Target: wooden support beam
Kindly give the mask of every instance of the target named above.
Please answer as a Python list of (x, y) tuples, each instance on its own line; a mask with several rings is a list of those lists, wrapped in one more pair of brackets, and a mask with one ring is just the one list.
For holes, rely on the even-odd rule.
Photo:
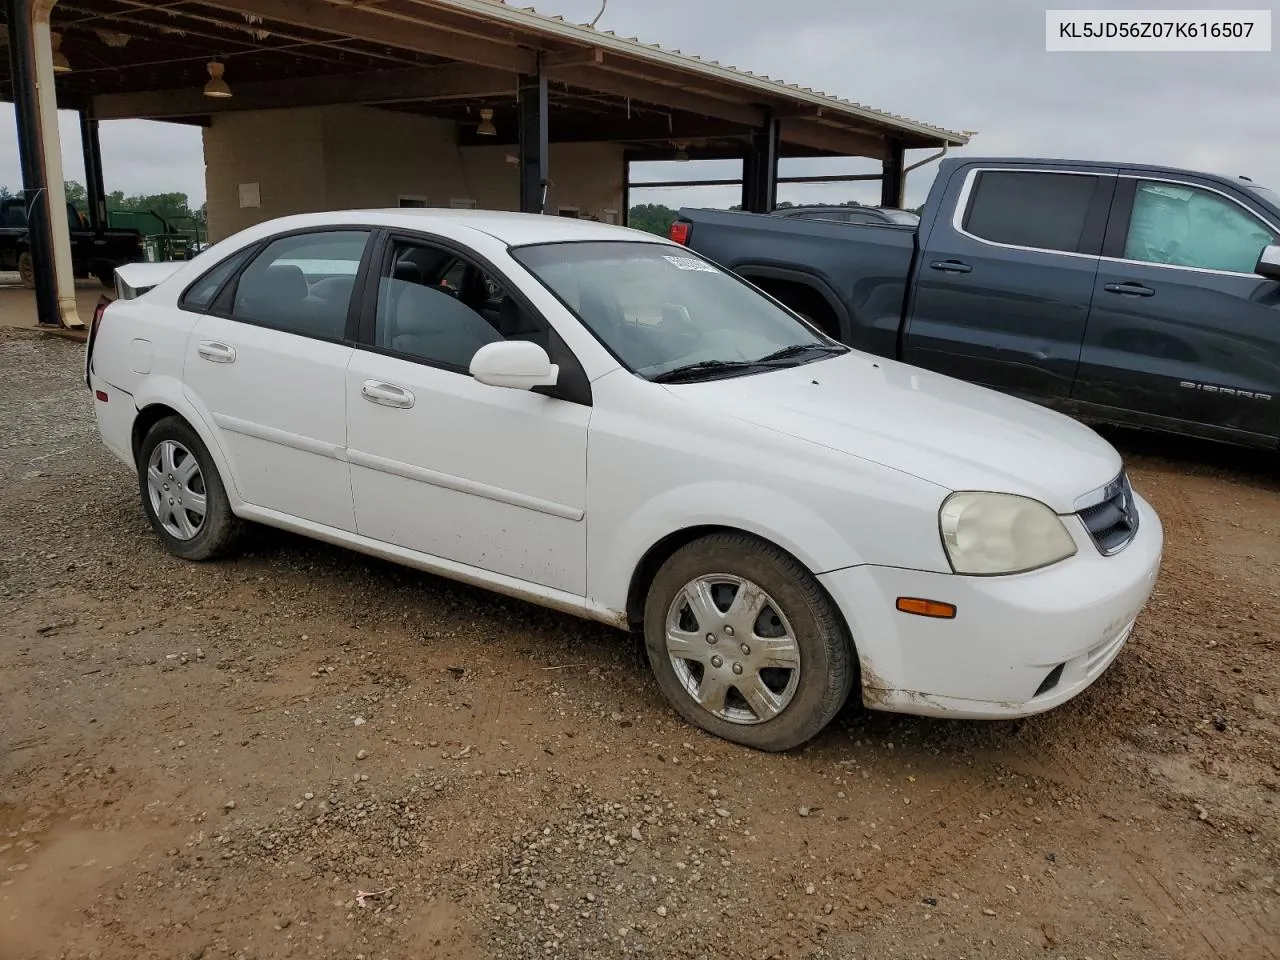
[(759, 127), (766, 121), (765, 111), (752, 105), (720, 100), (706, 95), (691, 93), (678, 87), (661, 84), (590, 67), (577, 66), (549, 69), (551, 78), (578, 87), (606, 94), (669, 107), (704, 116), (713, 117), (750, 127)]
[(791, 119), (782, 121), (781, 137), (784, 143), (792, 143), (841, 156), (859, 156), (882, 159), (888, 154), (888, 148), (885, 139), (851, 132), (812, 121)]
[[(587, 120), (566, 116), (562, 111), (551, 111), (549, 134), (551, 143), (647, 143), (664, 144), (669, 150), (676, 141), (698, 146), (705, 140), (749, 140), (752, 132), (749, 128), (712, 118), (675, 117), (669, 123), (666, 117), (647, 115), (629, 120), (622, 117)], [(510, 145), (517, 142), (515, 128), (500, 124), (498, 137), (477, 135), (472, 127), (460, 131), (459, 144), (463, 146)]]
[(339, 6), (324, 0), (201, 0), (202, 5), (361, 40), (477, 65), (529, 74), (537, 71), (537, 55), (534, 51), (484, 38), (451, 32), (424, 21), (432, 15), (424, 7), (412, 15), (399, 13), (381, 4), (366, 4)]
[(543, 60), (544, 68), (567, 66), (600, 66), (605, 63), (606, 55), (605, 51), (597, 47), (592, 47), (545, 54)]
[(245, 110), (314, 106), (348, 103), (389, 103), (461, 98), (515, 97), (519, 75), (510, 72), (466, 64), (453, 64), (448, 66), (381, 70), (363, 73), (244, 83), (236, 83), (232, 71), (227, 71), (234, 97), (223, 100), (204, 98), (201, 87), (98, 96), (93, 104), (98, 119), (159, 119)]

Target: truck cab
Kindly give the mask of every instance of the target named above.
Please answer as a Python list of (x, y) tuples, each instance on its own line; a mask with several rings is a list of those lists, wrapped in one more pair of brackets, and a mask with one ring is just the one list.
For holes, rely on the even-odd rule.
[(1135, 164), (1000, 158), (943, 161), (917, 228), (793, 220), (753, 215), (680, 211), (690, 246), (732, 268), (850, 345), (1065, 410), (1086, 419), (1164, 429), (1250, 445), (1276, 447), (1280, 437), (1280, 197), (1246, 178)]

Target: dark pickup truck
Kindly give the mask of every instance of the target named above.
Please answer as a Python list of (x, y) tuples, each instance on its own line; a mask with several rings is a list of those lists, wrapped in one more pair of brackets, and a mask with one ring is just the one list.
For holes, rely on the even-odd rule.
[(681, 209), (670, 236), (731, 270), (851, 346), (1057, 407), (1082, 419), (1142, 426), (1273, 448), (1280, 442), (1280, 196), (1248, 180), (1159, 167), (1065, 161), (966, 158), (943, 161), (917, 227), (841, 223), (696, 209)]
[[(78, 278), (96, 277), (106, 288), (114, 286), (114, 271), (117, 266), (144, 260), (143, 236), (138, 230), (123, 228), (92, 229), (84, 216), (71, 205), (66, 205), (72, 252), (73, 273)], [(32, 286), (34, 282), (33, 262), (31, 256), (25, 204), (23, 198), (6, 198), (0, 201), (0, 270), (18, 271), (25, 285)]]

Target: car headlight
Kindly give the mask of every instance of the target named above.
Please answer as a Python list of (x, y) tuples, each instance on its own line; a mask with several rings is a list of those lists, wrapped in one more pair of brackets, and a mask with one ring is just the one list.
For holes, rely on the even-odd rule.
[(950, 495), (940, 508), (939, 521), (944, 548), (955, 572), (961, 574), (986, 575), (1018, 573), (1053, 564), (1074, 555), (1077, 549), (1074, 541), (1059, 517), (1046, 505), (1036, 500), (1016, 495), (984, 492), (958, 492)]

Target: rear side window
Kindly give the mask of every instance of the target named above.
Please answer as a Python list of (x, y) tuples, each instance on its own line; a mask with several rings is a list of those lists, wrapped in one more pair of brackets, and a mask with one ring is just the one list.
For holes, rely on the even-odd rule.
[(292, 332), (325, 339), (340, 340), (345, 336), (346, 321), (356, 278), (369, 238), (368, 231), (346, 230), (310, 233), (285, 237), (270, 242), (240, 276), (236, 287), (232, 313), (233, 317)]
[(186, 290), (179, 304), (182, 309), (194, 312), (207, 312), (225, 281), (233, 275), (250, 255), (252, 247), (240, 251), (222, 261), (209, 270)]
[(964, 229), (974, 236), (997, 243), (1054, 251), (1075, 252), (1079, 251), (1091, 203), (1099, 177), (1090, 175), (1011, 171), (984, 171), (978, 175), (964, 220)]

